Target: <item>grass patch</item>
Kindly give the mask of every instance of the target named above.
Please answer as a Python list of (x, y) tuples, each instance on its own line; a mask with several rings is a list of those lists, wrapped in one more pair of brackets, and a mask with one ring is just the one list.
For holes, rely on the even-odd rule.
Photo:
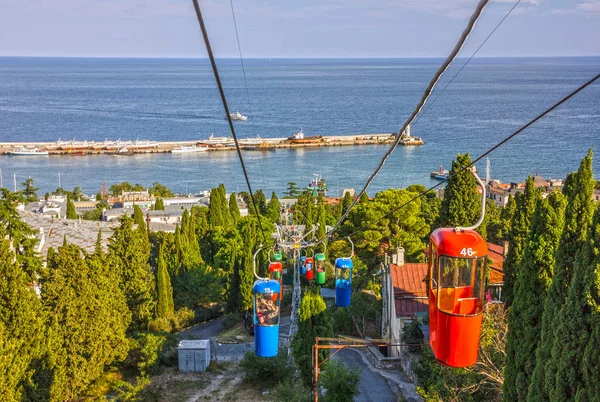
[(244, 326), (244, 322), (240, 322), (232, 327), (224, 330), (217, 336), (216, 341), (224, 343), (245, 343), (253, 341), (253, 337), (249, 335)]

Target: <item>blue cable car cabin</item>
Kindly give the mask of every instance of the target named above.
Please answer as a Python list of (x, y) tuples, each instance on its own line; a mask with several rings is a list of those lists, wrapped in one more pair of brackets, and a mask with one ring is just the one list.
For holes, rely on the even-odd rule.
[(260, 357), (275, 357), (278, 353), (278, 344), (280, 313), (280, 285), (278, 281), (274, 280), (258, 280), (254, 283), (253, 290), (254, 320), (255, 354)]
[(301, 258), (300, 256), (301, 270), (302, 275), (305, 275), (306, 273), (306, 256), (302, 256)]
[(352, 275), (353, 263), (351, 258), (347, 257), (343, 258), (337, 258), (335, 262), (335, 286), (336, 290), (335, 301), (337, 307), (347, 307), (350, 305), (352, 285)]

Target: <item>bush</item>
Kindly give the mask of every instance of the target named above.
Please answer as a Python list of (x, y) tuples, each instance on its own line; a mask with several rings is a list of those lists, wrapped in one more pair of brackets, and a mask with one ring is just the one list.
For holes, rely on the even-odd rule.
[(166, 335), (147, 333), (138, 333), (135, 337), (130, 339), (130, 351), (126, 361), (127, 364), (136, 368), (142, 376), (145, 376), (154, 374), (158, 371), (160, 364), (160, 354), (167, 339)]
[(308, 388), (302, 385), (302, 382), (292, 378), (291, 378), (286, 381), (278, 384), (273, 391), (272, 396), (274, 401), (279, 402), (310, 402), (312, 399), (311, 390)]
[(223, 329), (227, 329), (231, 328), (242, 321), (242, 318), (239, 313), (229, 313), (223, 316), (223, 318), (222, 325)]
[(284, 353), (280, 353), (276, 356), (272, 358), (265, 358), (256, 356), (253, 352), (247, 352), (240, 364), (246, 375), (246, 381), (254, 383), (260, 386), (270, 386), (290, 378), (292, 374), (292, 369), (287, 361), (287, 355)]
[(359, 389), (360, 375), (361, 370), (357, 367), (351, 368), (346, 367), (344, 363), (339, 360), (331, 360), (326, 364), (326, 369), (320, 377), (320, 386), (327, 390), (322, 400), (326, 402), (341, 402), (352, 401), (354, 397), (360, 393)]
[(154, 332), (171, 332), (172, 328), (172, 323), (170, 322), (172, 321), (167, 318), (157, 318), (153, 320), (152, 320), (149, 325), (149, 329)]
[(352, 322), (350, 316), (349, 309), (345, 308), (332, 308), (331, 313), (333, 328), (335, 334), (354, 334), (355, 330)]
[(185, 328), (192, 326), (196, 322), (195, 318), (195, 314), (193, 310), (187, 307), (182, 307), (174, 313), (173, 317), (171, 319), (171, 323), (174, 331), (180, 331)]
[(422, 350), (422, 345), (421, 345), (424, 341), (424, 336), (420, 328), (419, 320), (415, 319), (408, 324), (404, 326), (402, 335), (402, 339), (405, 343), (411, 345), (408, 349), (412, 352), (416, 352)]

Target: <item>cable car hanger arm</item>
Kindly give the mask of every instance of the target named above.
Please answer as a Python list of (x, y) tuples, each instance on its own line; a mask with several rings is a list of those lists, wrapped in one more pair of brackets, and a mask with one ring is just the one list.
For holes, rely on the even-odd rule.
[(467, 227), (456, 227), (454, 231), (460, 232), (470, 230), (474, 230), (479, 227), (482, 223), (484, 219), (485, 215), (486, 197), (486, 192), (485, 185), (477, 174), (475, 170), (474, 165), (468, 169), (475, 178), (482, 189), (482, 195), (481, 212), (480, 216), (478, 220), (474, 225)]

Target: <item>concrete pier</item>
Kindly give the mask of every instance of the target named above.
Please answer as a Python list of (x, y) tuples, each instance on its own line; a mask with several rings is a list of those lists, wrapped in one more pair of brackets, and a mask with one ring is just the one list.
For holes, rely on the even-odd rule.
[[(290, 148), (306, 148), (332, 146), (369, 145), (388, 144), (392, 142), (395, 134), (391, 133), (385, 134), (360, 134), (333, 136), (323, 136), (321, 140), (312, 142), (302, 143), (293, 143), (286, 138), (264, 138), (264, 145), (267, 149)], [(0, 155), (3, 155), (12, 150), (24, 148), (36, 148), (42, 150), (47, 149), (50, 155), (81, 155), (104, 154), (116, 154), (119, 152), (114, 149), (94, 149), (94, 147), (98, 148), (104, 141), (99, 142), (87, 141), (88, 146), (84, 148), (68, 149), (68, 146), (58, 147), (56, 142), (0, 142)], [(126, 154), (166, 153), (178, 147), (195, 145), (206, 146), (202, 142), (207, 140), (201, 139), (196, 140), (165, 142), (158, 142), (158, 145), (150, 148), (142, 148), (129, 150)], [(235, 150), (235, 146), (213, 145), (208, 145), (208, 151), (220, 151)], [(254, 147), (243, 143), (245, 138), (237, 138), (242, 142), (240, 145), (244, 147)], [(402, 144), (405, 145), (414, 145), (412, 144)]]

